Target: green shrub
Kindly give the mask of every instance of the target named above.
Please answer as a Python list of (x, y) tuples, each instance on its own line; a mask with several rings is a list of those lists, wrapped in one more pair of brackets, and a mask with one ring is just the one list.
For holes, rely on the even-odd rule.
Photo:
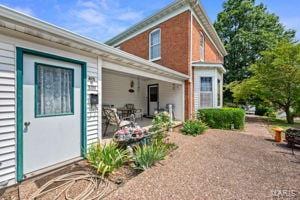
[(138, 146), (135, 150), (135, 154), (133, 158), (135, 165), (136, 168), (140, 170), (145, 170), (149, 168), (155, 164), (157, 162), (164, 159), (168, 151), (168, 147), (163, 143), (158, 141), (155, 141), (149, 145)]
[(183, 128), (181, 130), (183, 134), (188, 135), (196, 136), (197, 135), (201, 134), (207, 129), (207, 125), (199, 120), (189, 120), (185, 122), (184, 121)]
[(224, 108), (220, 109), (200, 109), (197, 114), (197, 118), (208, 125), (209, 127), (217, 129), (232, 129), (232, 128), (236, 129), (240, 129), (244, 128), (245, 120), (245, 114), (244, 110), (237, 108)]
[(152, 122), (152, 126), (150, 130), (151, 132), (162, 131), (169, 129), (172, 125), (170, 121), (170, 115), (166, 112), (162, 112), (157, 114), (156, 114), (153, 119)]
[(117, 146), (117, 144), (112, 142), (106, 145), (102, 146), (99, 144), (95, 144), (90, 147), (87, 154), (87, 158), (92, 167), (96, 169), (98, 173), (104, 176), (112, 172), (120, 167), (126, 162), (128, 161), (128, 155), (126, 150), (120, 149)]

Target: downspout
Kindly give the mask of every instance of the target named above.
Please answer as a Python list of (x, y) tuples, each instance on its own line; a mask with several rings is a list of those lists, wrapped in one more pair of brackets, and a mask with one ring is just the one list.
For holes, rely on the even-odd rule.
[(194, 106), (193, 107), (194, 102), (193, 95), (194, 84), (193, 79), (193, 71), (192, 64), (193, 60), (192, 57), (193, 53), (192, 55), (193, 39), (193, 32), (192, 34), (193, 28), (193, 19), (192, 10), (190, 10), (190, 19), (191, 17), (190, 22), (190, 67), (189, 65), (190, 76), (189, 81), (191, 86), (190, 89), (190, 99), (191, 103), (190, 104), (190, 113), (193, 114), (193, 108)]

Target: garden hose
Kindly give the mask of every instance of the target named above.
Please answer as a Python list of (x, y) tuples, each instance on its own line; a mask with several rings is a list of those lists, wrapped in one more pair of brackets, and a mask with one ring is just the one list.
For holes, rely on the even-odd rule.
[[(73, 172), (59, 176), (49, 181), (31, 195), (30, 200), (35, 200), (56, 190), (61, 190), (57, 195), (53, 197), (53, 200), (56, 200), (64, 195), (64, 198), (68, 200), (95, 200), (102, 199), (107, 192), (108, 188), (108, 182), (103, 179), (102, 177), (98, 176), (86, 171), (77, 171)], [(83, 180), (88, 182), (88, 184), (85, 188), (80, 194), (75, 197), (71, 194), (71, 190), (74, 185), (79, 181), (83, 181)], [(58, 183), (61, 182), (60, 186), (50, 187)]]

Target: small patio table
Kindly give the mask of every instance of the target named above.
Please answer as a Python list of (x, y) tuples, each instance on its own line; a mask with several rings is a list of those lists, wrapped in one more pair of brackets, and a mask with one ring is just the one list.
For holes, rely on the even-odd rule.
[(122, 117), (123, 118), (128, 117), (132, 114), (132, 112), (131, 114), (132, 110), (124, 107), (120, 108), (117, 108), (117, 111), (121, 118)]

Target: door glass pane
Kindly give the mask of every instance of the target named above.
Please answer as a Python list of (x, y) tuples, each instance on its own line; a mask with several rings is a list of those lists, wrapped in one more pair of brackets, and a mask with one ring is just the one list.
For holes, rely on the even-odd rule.
[(156, 87), (150, 87), (150, 102), (157, 102), (158, 100), (158, 88)]
[(74, 73), (73, 69), (69, 69), (58, 67), (41, 64), (37, 64), (36, 67), (36, 97), (35, 101), (36, 105), (36, 115), (37, 117), (58, 115), (73, 114), (73, 104), (74, 98), (73, 100), (74, 87), (73, 89), (74, 81)]

